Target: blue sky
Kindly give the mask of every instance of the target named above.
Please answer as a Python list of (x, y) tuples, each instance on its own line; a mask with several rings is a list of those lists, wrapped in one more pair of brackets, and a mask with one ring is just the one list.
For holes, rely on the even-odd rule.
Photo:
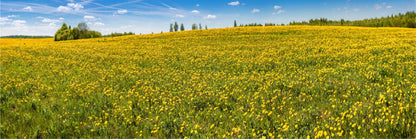
[(123, 0), (1, 0), (0, 4), (1, 10), (0, 20), (1, 36), (10, 35), (53, 35), (60, 26), (64, 23), (75, 26), (80, 22), (86, 22), (92, 30), (96, 30), (106, 34), (113, 32), (119, 32), (152, 33), (165, 32), (169, 31), (169, 24), (175, 22), (184, 23), (186, 29), (190, 29), (193, 23), (200, 23), (204, 26), (206, 25), (210, 28), (220, 28), (233, 26), (233, 21), (237, 20), (238, 24), (256, 23), (282, 23), (286, 24), (292, 21), (307, 21), (312, 18), (318, 18), (323, 17), (333, 20), (338, 20), (342, 18), (348, 20), (353, 20), (376, 17), (380, 17), (415, 10), (416, 0), (129, 0), (131, 1)]

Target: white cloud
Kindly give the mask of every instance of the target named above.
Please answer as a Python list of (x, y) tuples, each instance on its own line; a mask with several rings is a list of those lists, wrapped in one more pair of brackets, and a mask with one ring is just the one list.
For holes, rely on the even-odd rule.
[(275, 15), (280, 14), (286, 11), (282, 10), (280, 10), (271, 14)]
[(83, 8), (84, 8), (82, 4), (76, 3), (68, 3), (67, 6), (68, 6), (75, 9), (75, 11), (77, 11)]
[(96, 22), (95, 21), (94, 26), (104, 26), (105, 24), (101, 22)]
[(63, 19), (62, 17), (58, 19), (52, 19), (40, 17), (36, 17), (39, 18), (43, 18), (41, 22), (45, 23), (49, 23), (50, 28), (51, 27), (55, 27), (56, 25), (56, 23), (60, 23), (63, 22), (64, 17)]
[(197, 10), (193, 10), (192, 12), (191, 10), (191, 13), (198, 14), (201, 12)]
[(391, 5), (387, 5), (387, 4), (388, 3), (384, 2), (380, 4), (375, 4), (374, 6), (376, 10), (378, 10), (384, 8), (385, 5), (385, 9), (390, 9), (393, 7)]
[(78, 3), (68, 3), (67, 6), (59, 6), (57, 9), (58, 12), (63, 12), (67, 13), (76, 12), (80, 12), (82, 8), (83, 9), (84, 8), (82, 4)]
[(208, 15), (203, 18), (205, 19), (215, 19), (216, 17), (216, 15)]
[(13, 20), (8, 18), (18, 17), (14, 15), (10, 15), (6, 17), (0, 17), (0, 25), (9, 24), (11, 24), (9, 23)]
[(9, 21), (12, 20), (7, 17), (0, 17), (0, 22), (7, 21)]
[(126, 9), (121, 9), (116, 12), (119, 14), (124, 14), (128, 12)]
[(22, 9), (25, 11), (33, 11), (32, 7), (30, 6), (28, 6)]
[(175, 15), (175, 17), (182, 18), (186, 17), (185, 16), (180, 14), (176, 14), (178, 15)]
[(12, 35), (48, 35), (53, 36), (53, 34), (61, 27), (59, 26), (50, 26), (46, 25), (36, 26), (29, 26), (23, 25), (25, 26), (12, 26), (2, 27), (0, 34), (1, 36)]
[(10, 23), (8, 22), (12, 20), (7, 17), (0, 17), (0, 25), (4, 25)]
[(25, 26), (23, 25), (27, 22), (24, 20), (14, 20), (11, 24), (15, 26)]
[(258, 9), (254, 9), (250, 12), (255, 13), (260, 12), (260, 10)]
[(168, 5), (164, 3), (161, 4), (163, 5), (170, 9), (171, 10), (179, 10), (177, 8), (173, 8), (173, 7)]
[(85, 21), (94, 21), (98, 20), (96, 17), (92, 16), (85, 15), (84, 18)]
[(199, 7), (201, 5), (197, 4), (196, 3), (196, 7)]
[(282, 8), (281, 6), (275, 5), (274, 8), (276, 10)]
[(45, 23), (53, 23), (62, 22), (60, 20), (54, 19), (45, 18), (41, 21)]
[(235, 6), (239, 5), (241, 3), (238, 1), (234, 1), (236, 2), (232, 2), (228, 3), (228, 5)]
[(11, 18), (18, 17), (15, 15), (10, 15), (6, 17), (0, 17), (0, 25), (10, 24), (16, 26), (22, 26), (27, 22), (24, 20), (14, 20), (9, 18)]
[(66, 12), (67, 13), (72, 11), (73, 10), (69, 7), (63, 6), (59, 6), (57, 9), (58, 12)]

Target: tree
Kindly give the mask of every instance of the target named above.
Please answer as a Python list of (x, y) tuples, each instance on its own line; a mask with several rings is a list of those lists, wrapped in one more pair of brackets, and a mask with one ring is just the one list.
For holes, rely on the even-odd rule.
[(199, 25), (199, 29), (202, 29), (202, 26), (200, 22)]
[(192, 24), (192, 30), (196, 30), (197, 29), (197, 25), (196, 24)]
[(176, 21), (174, 24), (174, 30), (175, 32), (178, 31), (178, 25)]
[(55, 33), (54, 37), (55, 41), (67, 40), (71, 38), (70, 36), (71, 36), (69, 28), (68, 30), (68, 25), (67, 27), (66, 23), (63, 23), (63, 24), (59, 30)]
[(80, 31), (78, 27), (74, 27), (71, 32), (72, 35), (74, 40), (79, 39), (80, 39)]
[(85, 32), (89, 30), (89, 29), (88, 25), (84, 22), (81, 23), (80, 24), (79, 22), (78, 27), (81, 32)]
[(183, 23), (181, 25), (181, 29), (180, 27), (181, 31), (183, 31), (185, 30)]
[(208, 28), (206, 24), (205, 28), (207, 31)]
[(170, 24), (170, 30), (168, 31), (173, 32), (173, 24)]
[(235, 19), (234, 22), (234, 27), (237, 27), (237, 23)]
[(88, 36), (91, 38), (95, 38), (103, 36), (102, 35), (100, 32), (96, 31), (88, 31)]

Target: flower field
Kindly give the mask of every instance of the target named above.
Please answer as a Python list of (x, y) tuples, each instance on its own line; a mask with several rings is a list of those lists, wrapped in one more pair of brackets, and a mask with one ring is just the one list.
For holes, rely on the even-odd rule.
[(1, 138), (70, 137), (165, 138), (292, 138), (351, 138), (355, 137), (378, 138), (416, 138), (416, 30), (407, 28), (328, 27), (310, 26), (276, 26), (274, 27), (243, 27), (128, 36), (109, 38), (101, 38), (56, 42), (51, 39), (1, 39), (1, 86), (0, 90)]

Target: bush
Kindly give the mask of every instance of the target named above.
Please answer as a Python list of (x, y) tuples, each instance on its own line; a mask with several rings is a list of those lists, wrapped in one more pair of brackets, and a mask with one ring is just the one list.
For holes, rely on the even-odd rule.
[(100, 32), (96, 31), (89, 31), (88, 28), (87, 24), (84, 23), (80, 23), (79, 22), (78, 27), (74, 27), (73, 29), (68, 28), (68, 27), (64, 22), (62, 26), (57, 32), (56, 32), (54, 37), (55, 39), (55, 41), (70, 40), (82, 39), (87, 38), (94, 38), (101, 37), (102, 35)]

